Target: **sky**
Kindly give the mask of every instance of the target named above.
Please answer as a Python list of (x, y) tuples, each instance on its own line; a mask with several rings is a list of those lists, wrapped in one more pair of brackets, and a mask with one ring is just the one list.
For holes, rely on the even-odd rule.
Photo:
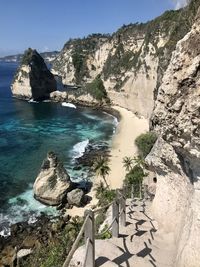
[(139, 22), (145, 22), (160, 15), (166, 10), (179, 8), (185, 5), (187, 0), (5, 0), (0, 0), (0, 56), (15, 54), (22, 52), (29, 47), (34, 48), (41, 52), (47, 51), (60, 50), (68, 39), (86, 36), (92, 33), (111, 33), (115, 31), (124, 24)]

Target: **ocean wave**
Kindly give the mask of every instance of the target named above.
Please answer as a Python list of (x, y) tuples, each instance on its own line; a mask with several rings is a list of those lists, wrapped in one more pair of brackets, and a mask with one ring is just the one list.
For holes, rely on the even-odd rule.
[(73, 154), (73, 158), (76, 159), (81, 157), (85, 153), (86, 147), (87, 147), (89, 143), (89, 139), (85, 140), (74, 145), (73, 148), (72, 152)]
[(113, 135), (116, 131), (116, 129), (119, 123), (118, 118), (117, 120), (117, 116), (116, 118), (115, 116), (104, 111), (103, 113), (113, 118), (113, 122), (114, 126), (113, 131)]
[(71, 103), (63, 102), (61, 105), (65, 107), (68, 107), (76, 109), (76, 106), (75, 105)]
[(43, 204), (34, 199), (33, 195), (33, 191), (32, 189), (28, 189), (28, 190), (21, 194), (16, 197), (10, 199), (8, 203), (11, 205), (6, 211), (6, 213), (2, 212), (1, 214), (0, 212), (0, 236), (9, 236), (10, 234), (10, 226), (15, 223), (24, 221), (28, 221), (29, 225), (37, 221), (37, 219), (43, 212), (48, 215), (53, 215), (57, 216), (58, 212), (55, 207), (50, 207)]
[(103, 112), (103, 113), (113, 118), (113, 122), (116, 127), (119, 123), (118, 119), (116, 119), (118, 118), (113, 115), (104, 111)]
[(39, 103), (39, 102), (32, 99), (31, 99), (27, 102), (32, 103)]

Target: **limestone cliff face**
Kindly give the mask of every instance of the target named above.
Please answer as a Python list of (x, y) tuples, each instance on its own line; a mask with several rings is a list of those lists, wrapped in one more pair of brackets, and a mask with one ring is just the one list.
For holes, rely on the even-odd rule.
[(66, 43), (62, 51), (53, 64), (52, 72), (61, 76), (64, 84), (78, 84), (84, 86), (85, 84), (94, 80), (96, 76), (100, 74), (103, 81), (109, 97), (113, 103), (125, 107), (146, 117), (149, 117), (152, 111), (154, 103), (154, 93), (156, 96), (157, 88), (165, 71), (177, 42), (190, 30), (199, 0), (193, 0), (189, 6), (183, 10), (173, 11), (169, 11), (154, 20), (144, 24), (132, 24), (124, 26), (112, 35), (103, 35), (97, 34), (86, 37), (88, 38), (71, 40)]
[(177, 245), (177, 257), (175, 263), (175, 267), (196, 267), (200, 266), (200, 166), (200, 49), (199, 45), (200, 41), (200, 10), (199, 10), (194, 24), (191, 31), (177, 44), (175, 52), (173, 52), (170, 64), (164, 76), (162, 85), (160, 86), (152, 118), (152, 127), (160, 136), (147, 158), (147, 161), (157, 174), (158, 182), (156, 194), (153, 204), (154, 212), (157, 220), (162, 224), (166, 231), (174, 231)]
[(38, 54), (36, 50), (28, 49), (25, 53), (22, 59), (21, 64), (14, 78), (14, 80), (11, 86), (12, 93), (16, 97), (31, 100), (29, 99), (37, 100), (41, 100), (49, 97), (49, 95), (51, 92), (56, 90), (56, 82), (52, 73), (48, 69), (42, 57)]

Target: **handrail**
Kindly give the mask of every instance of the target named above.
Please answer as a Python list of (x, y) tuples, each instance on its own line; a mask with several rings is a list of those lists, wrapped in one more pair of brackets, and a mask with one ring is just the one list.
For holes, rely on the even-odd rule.
[(107, 227), (107, 229), (100, 233), (95, 235), (96, 239), (97, 238), (103, 235), (108, 232), (111, 228), (116, 219), (115, 217), (114, 217), (109, 227)]
[(83, 266), (87, 265), (86, 264), (88, 252), (89, 244), (90, 240), (91, 239), (87, 238), (85, 251), (86, 251), (83, 263)]
[[(121, 219), (121, 223), (124, 227), (126, 224), (126, 193), (124, 189), (122, 193), (120, 190), (117, 190), (117, 196), (115, 200), (108, 204), (102, 207), (92, 210), (87, 211), (85, 219), (80, 231), (62, 267), (68, 267), (76, 249), (77, 249), (80, 241), (84, 233), (85, 235), (85, 247), (86, 251), (83, 263), (83, 267), (95, 267), (95, 257), (94, 253), (95, 243), (95, 237), (98, 237), (103, 235), (107, 232), (112, 228), (112, 236), (118, 237), (119, 233), (119, 218)], [(112, 204), (112, 212), (113, 216), (112, 221), (108, 228), (101, 233), (99, 233), (95, 235), (94, 230), (94, 214), (95, 214), (111, 206)], [(139, 189), (140, 197), (142, 196), (142, 188), (141, 184)], [(133, 198), (133, 191), (132, 193), (131, 192)]]
[(65, 261), (63, 265), (63, 267), (68, 267), (69, 264), (72, 258), (74, 253), (76, 250), (81, 239), (84, 232), (87, 221), (89, 217), (89, 213), (86, 217), (84, 222), (74, 243)]
[(104, 206), (94, 210), (91, 210), (95, 213), (96, 213), (109, 207), (113, 204), (113, 200), (112, 202)]

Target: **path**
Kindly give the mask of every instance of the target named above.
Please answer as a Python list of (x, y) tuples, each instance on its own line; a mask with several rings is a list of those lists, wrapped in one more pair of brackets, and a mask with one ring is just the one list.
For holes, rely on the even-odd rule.
[[(120, 227), (120, 234), (119, 238), (113, 238), (105, 240), (95, 240), (96, 267), (110, 267), (114, 266), (127, 267), (172, 267), (173, 263), (175, 247), (173, 240), (173, 236), (170, 234), (164, 234), (158, 227), (156, 221), (151, 218), (150, 213), (149, 202), (145, 202), (138, 200), (132, 200), (128, 199), (126, 202), (127, 208), (127, 223), (126, 227)], [(84, 246), (75, 251), (74, 258), (80, 264), (70, 265), (71, 266), (82, 266), (81, 261), (84, 257), (85, 249), (84, 251)]]

